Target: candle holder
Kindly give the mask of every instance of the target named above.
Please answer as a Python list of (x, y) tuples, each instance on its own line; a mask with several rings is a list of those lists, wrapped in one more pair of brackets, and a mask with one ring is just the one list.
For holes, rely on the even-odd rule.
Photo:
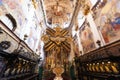
[(26, 40), (28, 36), (26, 33), (24, 36), (24, 40)]

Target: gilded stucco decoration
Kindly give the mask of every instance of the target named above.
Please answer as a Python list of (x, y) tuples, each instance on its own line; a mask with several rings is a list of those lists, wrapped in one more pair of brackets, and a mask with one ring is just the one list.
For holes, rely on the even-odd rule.
[(42, 36), (42, 40), (43, 40), (45, 44), (44, 46), (44, 50), (46, 54), (46, 61), (49, 65), (50, 63), (52, 64), (51, 67), (53, 67), (59, 62), (61, 65), (65, 63), (63, 62), (67, 62), (64, 60), (67, 60), (71, 49), (71, 45), (70, 44), (72, 40), (71, 36), (69, 35), (69, 31), (67, 29), (63, 29), (59, 27), (55, 27), (54, 29), (50, 28), (47, 28), (46, 30), (46, 34)]

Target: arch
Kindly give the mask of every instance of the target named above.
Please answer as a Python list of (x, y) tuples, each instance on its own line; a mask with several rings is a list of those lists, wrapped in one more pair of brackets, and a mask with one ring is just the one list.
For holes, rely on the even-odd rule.
[(11, 21), (13, 26), (12, 31), (16, 31), (15, 30), (17, 27), (17, 23), (13, 16), (9, 13), (9, 14), (4, 15), (9, 19), (11, 20), (9, 21)]

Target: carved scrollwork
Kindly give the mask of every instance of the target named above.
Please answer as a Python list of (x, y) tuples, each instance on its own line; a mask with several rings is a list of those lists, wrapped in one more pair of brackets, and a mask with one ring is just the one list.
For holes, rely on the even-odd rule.
[(84, 15), (87, 15), (90, 11), (90, 6), (86, 4), (84, 6), (84, 10), (83, 11)]
[(11, 44), (11, 42), (9, 41), (2, 41), (0, 44), (0, 48), (3, 50), (5, 50), (9, 48), (10, 48)]
[(41, 38), (41, 40), (45, 42), (45, 43), (49, 41), (49, 36), (47, 35), (43, 35)]

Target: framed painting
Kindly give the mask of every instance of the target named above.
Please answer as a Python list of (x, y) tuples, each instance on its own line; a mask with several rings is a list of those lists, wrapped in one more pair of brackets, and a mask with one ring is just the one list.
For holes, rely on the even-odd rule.
[(85, 20), (85, 22), (80, 29), (80, 33), (79, 31), (80, 35), (79, 35), (81, 39), (81, 45), (82, 43), (84, 53), (86, 53), (94, 49), (95, 49), (95, 44), (93, 38), (93, 34), (90, 27), (89, 22), (88, 24)]

